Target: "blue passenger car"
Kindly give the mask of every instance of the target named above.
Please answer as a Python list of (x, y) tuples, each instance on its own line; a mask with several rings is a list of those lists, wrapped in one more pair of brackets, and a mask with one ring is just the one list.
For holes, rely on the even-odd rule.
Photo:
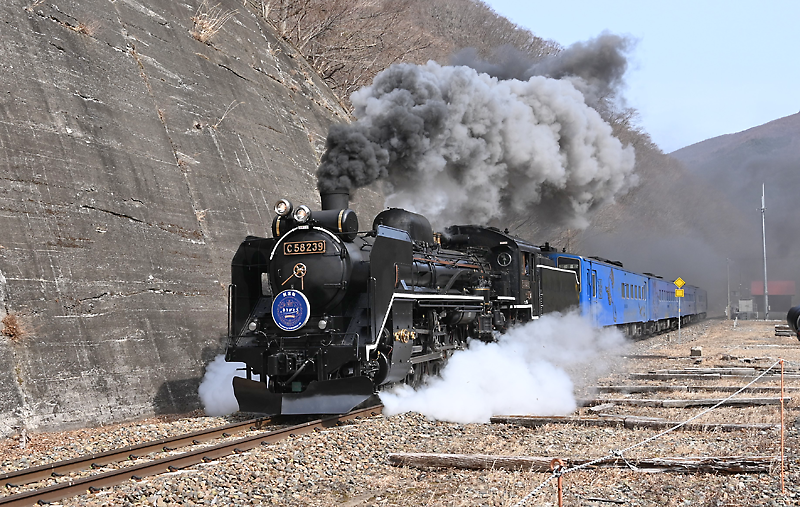
[(685, 294), (680, 303), (681, 307), (679, 311), (674, 284), (649, 273), (643, 274), (624, 269), (622, 263), (605, 259), (558, 252), (551, 249), (546, 253), (542, 253), (555, 262), (557, 267), (575, 271), (578, 275), (580, 286), (580, 305), (582, 314), (589, 318), (598, 326), (615, 326), (629, 336), (640, 336), (678, 327), (679, 314), (685, 324), (705, 317), (707, 306), (706, 292), (698, 287), (687, 285), (683, 287)]

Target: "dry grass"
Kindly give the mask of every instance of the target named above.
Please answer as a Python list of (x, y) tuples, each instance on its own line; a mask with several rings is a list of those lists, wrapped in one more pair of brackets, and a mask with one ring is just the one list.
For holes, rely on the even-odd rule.
[(18, 316), (14, 314), (8, 314), (0, 321), (3, 325), (2, 334), (14, 342), (18, 342), (23, 339), (27, 332), (26, 326)]
[(208, 0), (203, 0), (197, 10), (195, 15), (191, 18), (193, 25), (190, 34), (197, 40), (206, 44), (211, 44), (211, 39), (222, 27), (227, 21), (235, 15), (238, 11), (234, 10), (228, 11), (223, 10), (219, 4), (212, 7), (208, 4)]
[(79, 22), (77, 26), (68, 25), (68, 28), (78, 33), (89, 36), (93, 36), (97, 34), (100, 26), (99, 22), (95, 21), (84, 23), (86, 22)]

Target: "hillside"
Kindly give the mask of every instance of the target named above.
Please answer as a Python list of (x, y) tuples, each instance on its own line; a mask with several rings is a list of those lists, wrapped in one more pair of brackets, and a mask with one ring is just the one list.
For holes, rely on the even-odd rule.
[(766, 231), (769, 280), (794, 280), (800, 287), (800, 258), (797, 253), (800, 246), (800, 225), (797, 208), (797, 193), (800, 188), (800, 112), (744, 131), (707, 140), (671, 153), (672, 157), (682, 162), (689, 173), (718, 189), (738, 211), (736, 248), (727, 255), (733, 260), (731, 271), (734, 278), (733, 289), (738, 289), (740, 276), (744, 287), (749, 287), (750, 280), (763, 280), (763, 264), (761, 228), (761, 190), (764, 183), (766, 198)]
[(800, 112), (741, 132), (719, 136), (691, 145), (670, 153), (670, 156), (682, 161), (691, 171), (710, 177), (720, 176), (719, 170), (724, 172), (726, 167), (736, 167), (745, 164), (758, 157), (773, 158), (787, 158), (800, 156)]

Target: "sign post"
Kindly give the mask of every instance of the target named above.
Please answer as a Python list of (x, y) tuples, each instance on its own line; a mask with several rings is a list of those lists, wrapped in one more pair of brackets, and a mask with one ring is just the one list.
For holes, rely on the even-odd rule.
[(677, 288), (675, 291), (675, 295), (678, 302), (678, 332), (679, 330), (678, 338), (678, 342), (681, 342), (681, 308), (681, 300), (684, 296), (684, 291), (682, 288), (685, 284), (684, 280), (679, 276), (674, 282)]

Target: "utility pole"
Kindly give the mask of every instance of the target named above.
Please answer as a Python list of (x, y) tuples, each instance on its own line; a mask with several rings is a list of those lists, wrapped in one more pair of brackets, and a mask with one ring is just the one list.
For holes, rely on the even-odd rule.
[(731, 312), (730, 289), (730, 280), (729, 269), (730, 259), (726, 258), (727, 282), (727, 303), (726, 316), (729, 321), (731, 318)]
[(769, 320), (768, 286), (767, 269), (766, 244), (765, 229), (765, 186), (762, 182), (762, 203), (761, 207), (762, 221), (762, 238), (763, 250), (764, 272), (764, 294), (765, 316), (765, 320)]

